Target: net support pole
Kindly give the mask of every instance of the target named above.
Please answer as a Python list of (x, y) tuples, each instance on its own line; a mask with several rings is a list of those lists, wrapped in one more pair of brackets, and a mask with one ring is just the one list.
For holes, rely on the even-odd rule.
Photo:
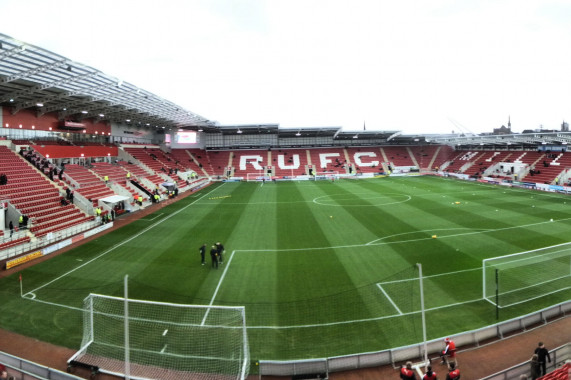
[(128, 296), (128, 275), (125, 275), (124, 280), (124, 347), (125, 351), (124, 355), (125, 365), (125, 380), (130, 380), (130, 366), (129, 343), (129, 319)]
[(424, 359), (426, 363), (428, 363), (427, 342), (426, 322), (425, 315), (424, 297), (423, 288), (423, 281), (422, 266), (419, 262), (415, 265), (417, 265), (419, 272), (420, 295), (421, 309), (422, 328), (423, 334), (424, 355)]
[(496, 320), (499, 320), (499, 271), (497, 268), (495, 271), (495, 291), (496, 311)]

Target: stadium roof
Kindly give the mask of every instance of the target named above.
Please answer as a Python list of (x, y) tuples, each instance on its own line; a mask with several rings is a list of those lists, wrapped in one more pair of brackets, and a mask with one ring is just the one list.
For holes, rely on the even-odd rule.
[(494, 135), (490, 134), (474, 135), (450, 135), (426, 136), (427, 142), (459, 146), (477, 147), (480, 146), (504, 148), (511, 146), (529, 148), (534, 148), (543, 145), (566, 145), (571, 143), (571, 132), (551, 131), (547, 132), (531, 132), (519, 134)]
[(77, 121), (90, 118), (96, 121), (109, 121), (151, 127), (171, 127), (210, 126), (214, 123), (205, 118), (133, 85), (103, 73), (97, 70), (38, 47), (18, 41), (0, 33), (0, 105), (8, 108), (14, 114), (24, 109), (34, 109), (38, 116), (50, 113), (57, 113), (59, 119)]
[(543, 145), (565, 145), (571, 142), (571, 132), (544, 131), (509, 135), (473, 134), (439, 135), (403, 135), (398, 131), (345, 131), (338, 127), (279, 128), (279, 124), (221, 125), (149, 92), (95, 69), (46, 50), (14, 39), (0, 33), (0, 106), (6, 107), (13, 115), (24, 109), (34, 110), (38, 116), (56, 113), (59, 120), (80, 121), (91, 118), (94, 122), (105, 121), (151, 128), (174, 128), (212, 133), (253, 135), (276, 134), (281, 138), (294, 137), (331, 137), (337, 140), (375, 141), (396, 144), (434, 143), (475, 148), (479, 146), (505, 148), (509, 146), (531, 148)]
[(13, 115), (24, 109), (34, 110), (38, 117), (47, 114), (57, 114), (58, 119), (79, 122), (86, 119), (91, 119), (95, 122), (106, 121), (152, 128), (173, 128), (211, 133), (257, 135), (271, 133), (282, 137), (333, 137), (338, 140), (386, 140), (399, 134), (395, 131), (343, 131), (341, 127), (279, 128), (279, 124), (220, 125), (140, 88), (95, 69), (46, 50), (14, 39), (0, 33), (0, 106), (6, 107)]

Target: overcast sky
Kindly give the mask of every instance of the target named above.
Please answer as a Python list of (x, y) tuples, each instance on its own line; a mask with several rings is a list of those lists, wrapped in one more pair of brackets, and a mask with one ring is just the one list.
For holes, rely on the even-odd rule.
[(489, 132), (507, 122), (510, 115), (514, 132), (536, 128), (559, 129), (562, 120), (571, 120), (571, 0), (170, 0), (158, 1), (92, 0), (0, 0), (0, 32), (82, 63), (156, 94), (200, 115), (223, 124), (278, 123), (282, 127), (340, 126), (345, 130), (362, 130), (365, 122), (367, 130), (401, 130), (405, 133)]

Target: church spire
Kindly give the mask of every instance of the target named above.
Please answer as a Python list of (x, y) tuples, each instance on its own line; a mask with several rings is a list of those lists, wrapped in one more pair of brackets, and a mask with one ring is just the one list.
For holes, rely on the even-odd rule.
[(509, 114), (508, 119), (508, 128), (512, 129), (511, 128), (511, 117)]

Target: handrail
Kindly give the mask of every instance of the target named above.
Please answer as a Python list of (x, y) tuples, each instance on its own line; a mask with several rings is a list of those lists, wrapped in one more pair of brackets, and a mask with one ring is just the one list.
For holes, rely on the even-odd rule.
[[(291, 376), (297, 373), (313, 373), (321, 371), (325, 361), (327, 372), (334, 372), (389, 365), (395, 366), (395, 363), (418, 359), (424, 357), (424, 342), (411, 345), (399, 347), (381, 351), (361, 353), (351, 355), (305, 360), (290, 360), (286, 361), (270, 360), (259, 360), (259, 375), (282, 376)], [(557, 317), (568, 317), (571, 313), (571, 300), (532, 313), (478, 329), (465, 332), (451, 336), (455, 341), (457, 346), (474, 345), (478, 346), (481, 342), (496, 339), (503, 340), (505, 335), (515, 331), (524, 330), (528, 327), (541, 323), (545, 324)], [(431, 354), (439, 352), (441, 348), (443, 337), (427, 342), (427, 351)]]

